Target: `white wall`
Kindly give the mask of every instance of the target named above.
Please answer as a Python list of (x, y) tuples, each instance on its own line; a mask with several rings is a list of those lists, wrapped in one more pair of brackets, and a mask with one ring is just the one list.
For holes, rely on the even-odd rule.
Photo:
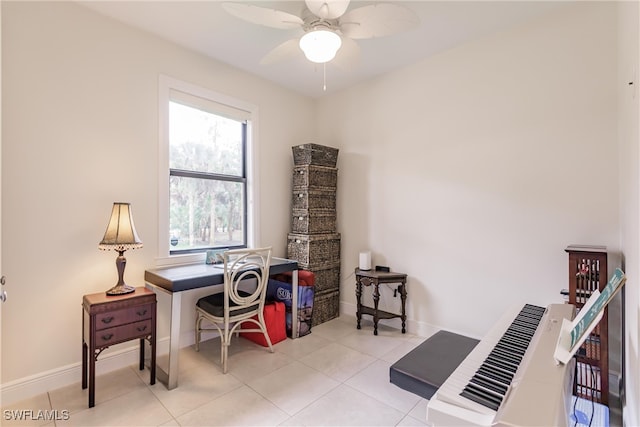
[[(313, 101), (250, 75), (113, 21), (71, 2), (2, 2), (2, 84), (3, 88), (2, 227), (3, 274), (7, 275), (9, 299), (2, 310), (2, 378), (4, 385), (79, 364), (81, 351), (81, 295), (108, 290), (116, 281), (115, 252), (98, 251), (97, 244), (103, 235), (113, 201), (131, 201), (137, 229), (145, 248), (127, 252), (127, 283), (142, 286), (144, 269), (153, 267), (158, 253), (158, 75), (163, 74), (243, 100), (259, 107), (259, 128), (260, 244), (273, 245), (275, 255), (285, 256), (290, 214), (291, 146), (310, 139), (315, 126), (315, 106)], [(167, 336), (166, 322), (160, 322), (159, 338)], [(184, 303), (187, 315), (193, 304), (185, 298)]]
[[(278, 190), (290, 187), (290, 146), (312, 137), (317, 124), (320, 143), (339, 147), (338, 227), (342, 233), (343, 310), (354, 313), (353, 271), (359, 250), (373, 249), (374, 264), (384, 264), (409, 274), (409, 327), (412, 332), (427, 333), (439, 327), (481, 337), (509, 304), (522, 301), (546, 304), (560, 300), (559, 290), (566, 286), (566, 244), (599, 243), (625, 252), (627, 275), (627, 425), (639, 424), (640, 388), (638, 381), (638, 230), (638, 104), (616, 103), (621, 75), (617, 74), (617, 36), (636, 49), (622, 62), (637, 61), (637, 21), (624, 23), (623, 16), (638, 16), (637, 3), (627, 3), (617, 16), (615, 6), (596, 3), (577, 4), (551, 16), (460, 47), (315, 103), (257, 78), (104, 18), (74, 4), (2, 2), (2, 231), (3, 272), (9, 278), (10, 301), (2, 309), (2, 386), (80, 364), (81, 295), (105, 290), (115, 282), (115, 254), (96, 250), (113, 200), (132, 201), (136, 225), (146, 247), (128, 252), (127, 281), (141, 284), (144, 269), (153, 266), (157, 250), (157, 76), (161, 73), (254, 103), (260, 107), (261, 242), (272, 244), (284, 256), (289, 222), (290, 192)], [(398, 304), (385, 291), (382, 306)], [(617, 108), (624, 112), (618, 129)], [(616, 17), (622, 22), (616, 35)]]
[(640, 295), (639, 291), (640, 261), (640, 137), (639, 129), (640, 117), (640, 99), (638, 70), (640, 65), (640, 8), (638, 2), (625, 2), (620, 4), (618, 16), (619, 25), (618, 76), (617, 84), (618, 94), (620, 160), (620, 196), (621, 246), (624, 253), (624, 269), (628, 278), (625, 287), (625, 332), (624, 377), (626, 382), (623, 415), (624, 424), (628, 426), (640, 426), (640, 342), (639, 325)]
[[(618, 177), (616, 139), (616, 6), (585, 1), (523, 26), (452, 49), (319, 102), (320, 140), (340, 147), (338, 191), (339, 230), (343, 237), (343, 278), (341, 297), (345, 311), (354, 311), (353, 270), (360, 250), (372, 249), (374, 262), (408, 274), (408, 312), (412, 331), (429, 331), (436, 327), (482, 337), (510, 305), (524, 301), (544, 305), (562, 301), (559, 291), (567, 286), (567, 244), (602, 244), (613, 250), (619, 250)], [(397, 301), (387, 295), (387, 306), (397, 305)]]

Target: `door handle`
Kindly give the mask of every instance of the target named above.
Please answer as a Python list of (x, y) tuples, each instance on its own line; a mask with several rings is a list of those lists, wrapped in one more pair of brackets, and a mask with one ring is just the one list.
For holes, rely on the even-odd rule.
[[(2, 302), (6, 302), (7, 298), (7, 294), (5, 290), (2, 290), (2, 292), (0, 292), (0, 301)], [(6, 282), (6, 278), (3, 274), (0, 278), (0, 285), (4, 286)]]

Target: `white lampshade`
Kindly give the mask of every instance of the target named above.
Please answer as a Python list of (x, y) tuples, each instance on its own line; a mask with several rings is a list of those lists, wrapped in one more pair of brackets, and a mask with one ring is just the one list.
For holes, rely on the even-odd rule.
[(304, 53), (308, 60), (317, 63), (324, 63), (332, 60), (342, 45), (341, 37), (335, 32), (323, 29), (308, 31), (300, 40), (299, 45), (301, 49)]
[(111, 216), (103, 238), (98, 247), (103, 250), (108, 250), (125, 251), (131, 249), (143, 248), (143, 244), (137, 234), (133, 221), (130, 204), (128, 203), (117, 202), (113, 204)]

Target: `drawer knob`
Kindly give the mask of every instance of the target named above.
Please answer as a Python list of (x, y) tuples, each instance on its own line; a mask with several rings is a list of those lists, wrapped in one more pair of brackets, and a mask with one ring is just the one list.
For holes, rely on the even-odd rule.
[(147, 309), (144, 309), (139, 311), (136, 313), (140, 316), (144, 316), (147, 312)]
[(146, 330), (147, 329), (147, 325), (145, 325), (137, 327), (137, 330), (140, 332), (142, 332)]
[(302, 221), (303, 219), (303, 217), (301, 216), (297, 218), (299, 219), (297, 220)]
[(114, 319), (114, 318), (112, 315), (111, 317), (105, 318), (102, 319), (102, 322), (106, 324), (107, 324), (111, 323)]
[(105, 341), (106, 341), (110, 340), (113, 336), (113, 334), (104, 334), (106, 335), (102, 335), (102, 339)]
[(304, 170), (300, 170), (299, 172), (302, 176), (304, 174)]
[(304, 196), (303, 192), (302, 194), (301, 192), (298, 196), (299, 198), (303, 198)]

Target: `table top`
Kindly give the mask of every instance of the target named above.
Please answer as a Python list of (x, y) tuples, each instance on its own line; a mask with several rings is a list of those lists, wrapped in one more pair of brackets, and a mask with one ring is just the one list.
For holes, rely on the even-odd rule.
[(370, 278), (380, 280), (387, 280), (406, 279), (407, 274), (395, 272), (389, 272), (370, 270), (362, 270), (356, 267), (355, 272), (357, 276)]
[(83, 296), (83, 306), (93, 314), (104, 311), (104, 310), (122, 308), (128, 306), (151, 303), (156, 301), (155, 293), (143, 287), (136, 287), (134, 292), (126, 294), (110, 296), (106, 295), (106, 291)]
[[(178, 292), (224, 283), (224, 269), (223, 264), (201, 264), (193, 264), (149, 269), (145, 271), (145, 281), (152, 284), (163, 288), (171, 292)], [(273, 257), (271, 259), (270, 274), (277, 274), (298, 269), (298, 261)]]

